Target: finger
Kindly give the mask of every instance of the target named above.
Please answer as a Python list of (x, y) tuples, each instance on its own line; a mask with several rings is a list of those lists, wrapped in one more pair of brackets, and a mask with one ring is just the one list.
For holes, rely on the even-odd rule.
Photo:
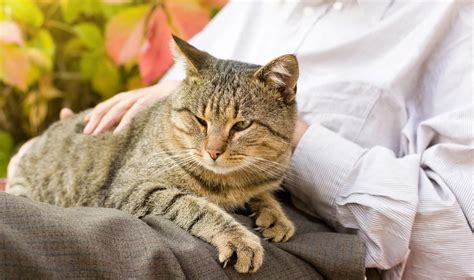
[(141, 111), (142, 111), (148, 107), (139, 100), (128, 110), (122, 118), (119, 124), (116, 128), (113, 133), (115, 134), (121, 132), (131, 121), (135, 115)]
[(92, 119), (95, 118), (95, 119), (99, 118), (100, 119), (103, 115), (109, 111), (109, 109), (121, 101), (124, 95), (123, 93), (119, 93), (111, 98), (98, 104), (84, 117), (84, 121), (88, 122)]
[(99, 123), (92, 133), (94, 135), (104, 132), (114, 125), (120, 122), (120, 121), (129, 108), (133, 106), (133, 100), (124, 100), (113, 107), (102, 117)]
[(60, 119), (62, 120), (74, 115), (74, 113), (71, 109), (67, 108), (63, 108), (62, 110), (61, 108), (60, 115)]
[(124, 99), (124, 95), (125, 94), (121, 93), (117, 95), (101, 103), (100, 103), (90, 112), (88, 114), (85, 118), (85, 120), (87, 124), (84, 129), (84, 134), (91, 134), (96, 128), (100, 122), (102, 118), (110, 109), (111, 108), (119, 102)]
[(91, 116), (84, 129), (83, 133), (86, 134), (91, 134), (97, 126), (100, 121), (100, 116), (96, 115), (91, 115)]

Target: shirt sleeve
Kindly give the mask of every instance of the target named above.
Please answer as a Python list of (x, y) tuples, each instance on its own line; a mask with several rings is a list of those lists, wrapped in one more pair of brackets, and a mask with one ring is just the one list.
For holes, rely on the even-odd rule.
[[(471, 137), (472, 127), (471, 119), (474, 109), (470, 107), (461, 111), (437, 118), (422, 125), (421, 134), (431, 138), (428, 142), (439, 140), (440, 132), (449, 128), (448, 133), (457, 136), (428, 147), (423, 153), (398, 157), (389, 149), (378, 146), (366, 149), (346, 139), (319, 124), (312, 124), (300, 141), (294, 153), (292, 179), (285, 184), (301, 208), (324, 219), (336, 229), (356, 229), (366, 245), (366, 266), (387, 269), (403, 262), (408, 255), (410, 240), (415, 221), (424, 218), (417, 211), (424, 211), (432, 225), (423, 230), (430, 231), (430, 237), (438, 240), (453, 236), (453, 224), (464, 234), (470, 234), (468, 223), (472, 224), (472, 170), (474, 156)], [(456, 247), (449, 246), (451, 251)], [(422, 205), (424, 209), (418, 209)]]

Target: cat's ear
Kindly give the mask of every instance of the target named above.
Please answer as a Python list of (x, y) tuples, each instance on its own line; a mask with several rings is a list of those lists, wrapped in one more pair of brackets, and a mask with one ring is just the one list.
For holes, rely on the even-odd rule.
[(178, 37), (172, 34), (175, 44), (172, 44), (171, 48), (174, 55), (177, 60), (181, 59), (184, 60), (188, 74), (197, 74), (209, 66), (211, 62), (213, 57), (209, 54), (196, 48), (190, 44)]
[(280, 91), (284, 98), (287, 103), (291, 103), (295, 100), (296, 90), (296, 86), (299, 74), (298, 62), (295, 56), (290, 54), (287, 54), (274, 59), (267, 64), (258, 69), (255, 73), (254, 76), (268, 85)]

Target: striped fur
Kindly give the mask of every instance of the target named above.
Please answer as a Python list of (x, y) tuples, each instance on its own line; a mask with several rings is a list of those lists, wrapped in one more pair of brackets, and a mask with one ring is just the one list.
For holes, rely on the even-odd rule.
[[(288, 240), (294, 234), (294, 228), (270, 193), (277, 188), (284, 178), (290, 155), (289, 141), (293, 132), (296, 111), (294, 102), (288, 102), (288, 93), (294, 94), (295, 84), (288, 84), (289, 88), (283, 88), (280, 80), (277, 87), (255, 74), (263, 71), (272, 77), (271, 68), (231, 61), (220, 60), (196, 49), (184, 42), (176, 39), (183, 58), (192, 68), (180, 87), (169, 97), (139, 114), (122, 134), (116, 135), (110, 133), (94, 136), (82, 135), (84, 113), (53, 124), (39, 139), (22, 159), (9, 191), (37, 200), (65, 207), (87, 206), (92, 207), (108, 207), (120, 209), (139, 217), (150, 215), (162, 215), (184, 229), (216, 246), (219, 253), (219, 260), (225, 264), (235, 252), (238, 257), (234, 267), (240, 272), (254, 272), (261, 266), (263, 259), (263, 250), (258, 237), (236, 221), (224, 211), (244, 206), (247, 202), (256, 214), (256, 225), (261, 228), (263, 236), (277, 242)], [(292, 71), (296, 62), (293, 56), (286, 56), (280, 61), (273, 61), (268, 65), (278, 65), (276, 74), (297, 79), (298, 72)], [(207, 150), (212, 141), (222, 152), (215, 162), (211, 158)], [(237, 130), (234, 125), (241, 121), (251, 121), (251, 125), (243, 130)]]

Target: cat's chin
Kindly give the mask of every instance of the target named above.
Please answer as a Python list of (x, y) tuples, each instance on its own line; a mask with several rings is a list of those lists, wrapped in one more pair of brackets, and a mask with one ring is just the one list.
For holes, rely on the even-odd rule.
[(208, 170), (214, 173), (222, 175), (231, 173), (232, 172), (236, 171), (241, 167), (237, 166), (222, 166), (215, 164), (211, 165), (206, 163), (203, 163), (203, 166)]

